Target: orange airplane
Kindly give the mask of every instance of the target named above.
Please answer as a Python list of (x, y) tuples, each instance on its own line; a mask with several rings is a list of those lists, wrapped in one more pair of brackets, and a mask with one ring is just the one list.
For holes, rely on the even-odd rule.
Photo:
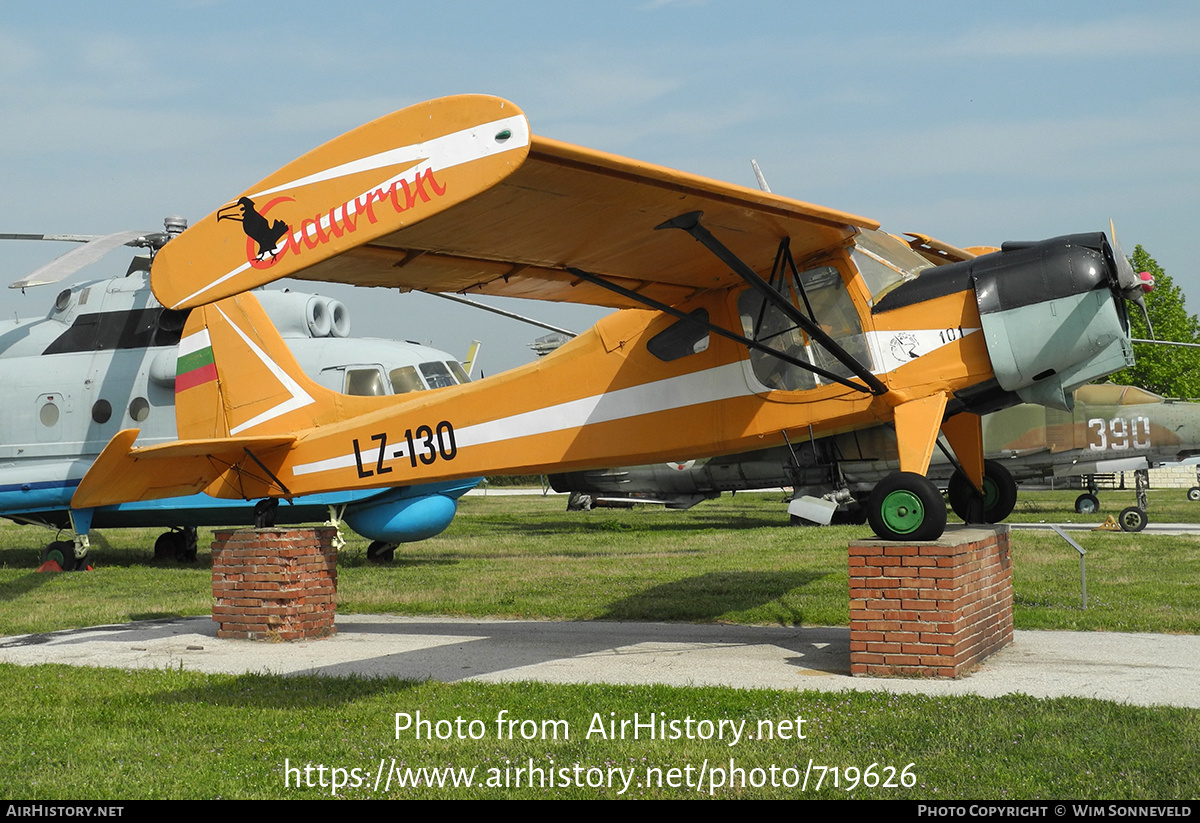
[[(438, 99), (396, 112), (341, 136), (274, 173), (165, 245), (152, 264), (152, 287), (164, 306), (191, 310), (180, 347), (176, 391), (180, 442), (135, 449), (136, 429), (116, 435), (73, 496), (77, 508), (195, 492), (249, 500), (507, 473), (528, 474), (740, 452), (894, 421), (901, 468), (874, 487), (867, 514), (877, 534), (888, 539), (935, 539), (945, 528), (946, 504), (925, 474), (940, 430), (978, 494), (977, 519), (986, 521), (998, 479), (985, 471), (979, 414), (1027, 400), (1069, 410), (1074, 388), (1133, 363), (1126, 302), (1140, 302), (1143, 284), (1102, 232), (1004, 246), (999, 252), (947, 262), (936, 244), (921, 236), (911, 247), (858, 216), (534, 136), (521, 110), (500, 98), (470, 95)], [(328, 392), (304, 377), (249, 290), (284, 276), (360, 285), (580, 302), (620, 309), (548, 357), (480, 382), (396, 397), (351, 397)]]

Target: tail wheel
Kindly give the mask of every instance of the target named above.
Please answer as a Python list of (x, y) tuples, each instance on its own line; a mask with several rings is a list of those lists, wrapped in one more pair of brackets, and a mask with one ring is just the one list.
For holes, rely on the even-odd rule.
[[(1017, 486), (1011, 475), (1005, 467), (997, 461), (985, 460), (984, 465), (983, 492), (983, 521), (989, 523), (995, 523), (1004, 520), (1014, 509), (1017, 497)], [(949, 482), (947, 495), (952, 509), (965, 522), (969, 522), (968, 518), (972, 503), (978, 501), (978, 492), (962, 471), (958, 470), (952, 476)]]
[(1093, 514), (1099, 510), (1100, 504), (1097, 496), (1090, 493), (1085, 493), (1076, 498), (1075, 505), (1075, 512), (1082, 514)]
[(1147, 513), (1138, 507), (1134, 506), (1123, 509), (1118, 518), (1118, 523), (1123, 531), (1132, 532), (1139, 532), (1143, 530), (1147, 524), (1148, 520)]
[(915, 540), (920, 541), (935, 540), (942, 535), (946, 524), (946, 508), (940, 493), (934, 484), (923, 476), (909, 472), (897, 472), (889, 476), (874, 487), (868, 505), (868, 519), (873, 530), (879, 537), (889, 540)]

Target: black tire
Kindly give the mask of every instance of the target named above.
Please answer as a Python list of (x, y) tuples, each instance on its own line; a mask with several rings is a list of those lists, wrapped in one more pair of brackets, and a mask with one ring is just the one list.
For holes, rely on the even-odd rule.
[(1100, 503), (1096, 495), (1089, 493), (1084, 493), (1077, 497), (1075, 504), (1075, 511), (1080, 514), (1093, 514), (1100, 510)]
[(871, 493), (868, 505), (868, 520), (876, 535), (885, 540), (926, 541), (938, 539), (944, 531), (946, 523), (946, 506), (939, 491), (933, 483), (921, 475), (909, 472), (896, 472), (877, 484)]
[(264, 498), (256, 503), (254, 507), (255, 527), (260, 529), (267, 528), (274, 528), (279, 502), (277, 498)]
[(1118, 522), (1122, 530), (1128, 532), (1139, 532), (1143, 530), (1148, 522), (1148, 516), (1146, 512), (1136, 506), (1124, 508), (1118, 517)]
[(594, 498), (590, 494), (574, 491), (569, 494), (567, 506), (567, 511), (591, 511), (594, 506)]
[(389, 563), (393, 561), (397, 544), (380, 541), (374, 541), (368, 546), (367, 553), (367, 559), (374, 563)]
[(170, 531), (161, 534), (156, 540), (154, 546), (154, 557), (155, 561), (168, 560), (179, 560), (185, 548), (184, 536), (180, 532)]
[(1200, 501), (1200, 487), (1190, 487), (1187, 492), (1187, 499), (1192, 502)]
[(52, 559), (56, 560), (63, 571), (74, 571), (77, 567), (76, 559), (74, 553), (74, 543), (70, 541), (53, 541), (44, 548), (41, 554), (41, 564)]
[[(1005, 467), (997, 461), (985, 460), (983, 481), (984, 491), (982, 511), (983, 522), (996, 523), (1005, 519), (1014, 509), (1017, 497), (1017, 486), (1011, 475)], [(978, 493), (962, 471), (957, 469), (949, 480), (947, 495), (951, 507), (955, 514), (966, 522), (970, 522), (969, 517), (972, 507), (978, 504)]]

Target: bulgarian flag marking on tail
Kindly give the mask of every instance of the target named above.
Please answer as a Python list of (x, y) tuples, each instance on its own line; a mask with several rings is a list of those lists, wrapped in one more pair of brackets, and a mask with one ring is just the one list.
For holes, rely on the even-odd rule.
[(203, 329), (180, 340), (177, 364), (176, 393), (217, 380), (217, 372), (208, 330)]

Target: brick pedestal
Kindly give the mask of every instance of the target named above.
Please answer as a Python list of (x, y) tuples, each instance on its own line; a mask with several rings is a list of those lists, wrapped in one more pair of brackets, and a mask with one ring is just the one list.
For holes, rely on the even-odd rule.
[(213, 617), (218, 626), (218, 637), (263, 640), (294, 640), (329, 636), (335, 633), (336, 593), (336, 551), (333, 546), (336, 529), (332, 527), (282, 529), (249, 529), (216, 532), (212, 546), (214, 610)]
[(949, 527), (939, 541), (903, 543), (878, 540), (855, 541), (849, 545), (851, 673), (856, 676), (912, 675), (957, 678), (1012, 641), (1012, 586), (1008, 526), (962, 527)]

